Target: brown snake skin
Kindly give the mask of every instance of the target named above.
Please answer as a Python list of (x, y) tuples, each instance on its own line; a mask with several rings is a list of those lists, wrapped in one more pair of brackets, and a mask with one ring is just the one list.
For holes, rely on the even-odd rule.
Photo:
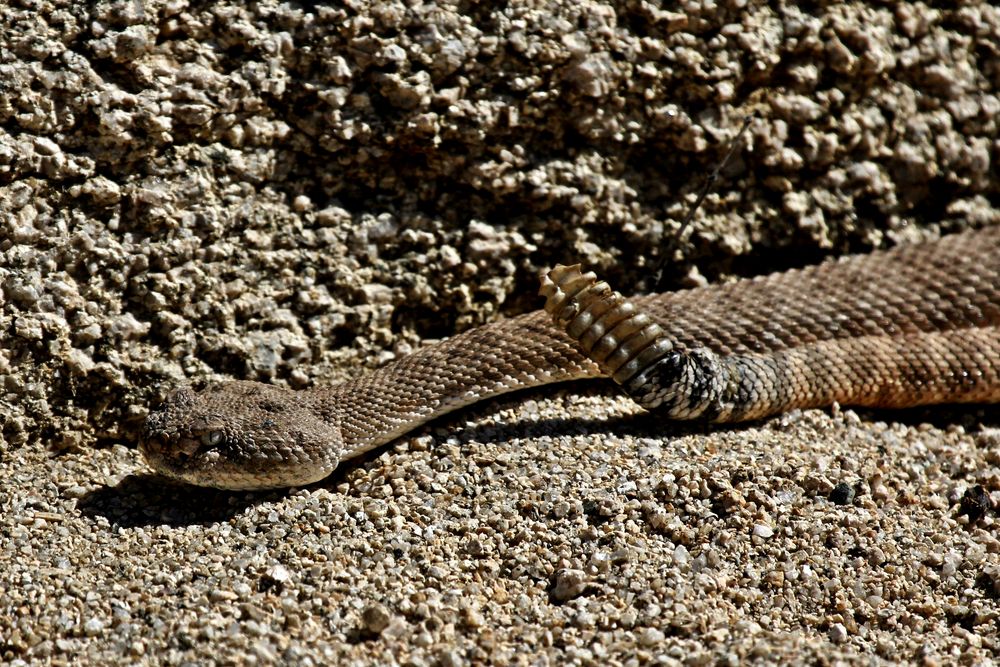
[[(269, 488), (307, 484), (328, 476), (341, 462), (387, 442), (444, 413), (505, 392), (564, 380), (612, 375), (641, 405), (665, 411), (667, 417), (725, 422), (759, 418), (796, 408), (842, 404), (899, 408), (932, 403), (1000, 403), (1000, 225), (924, 243), (831, 261), (803, 269), (721, 285), (626, 300), (575, 267), (556, 267), (542, 282), (549, 312), (538, 311), (464, 332), (339, 386), (297, 392), (259, 383), (240, 381), (215, 384), (199, 392), (181, 388), (149, 414), (139, 447), (150, 465), (160, 473), (198, 485), (235, 489)], [(600, 361), (591, 361), (578, 346)]]

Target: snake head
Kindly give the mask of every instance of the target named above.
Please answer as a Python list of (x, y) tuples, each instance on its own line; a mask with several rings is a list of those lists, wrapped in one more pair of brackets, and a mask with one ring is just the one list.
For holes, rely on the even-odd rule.
[(147, 416), (138, 447), (150, 466), (160, 474), (192, 484), (232, 490), (276, 488), (309, 484), (324, 478), (337, 467), (342, 449), (339, 428), (321, 418), (289, 390), (252, 382), (235, 381), (213, 384), (198, 392), (186, 387), (175, 391)]

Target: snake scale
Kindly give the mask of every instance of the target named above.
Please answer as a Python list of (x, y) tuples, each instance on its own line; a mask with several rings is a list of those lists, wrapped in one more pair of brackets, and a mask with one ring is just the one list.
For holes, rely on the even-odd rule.
[(937, 403), (1000, 403), (1000, 225), (927, 242), (824, 262), (815, 266), (719, 285), (627, 299), (577, 267), (556, 267), (541, 280), (545, 309), (473, 329), (420, 349), (377, 370), (337, 386), (298, 391), (247, 381), (218, 382), (200, 391), (180, 388), (148, 415), (139, 447), (154, 470), (192, 484), (231, 489), (256, 489), (303, 485), (325, 478), (343, 461), (379, 446), (446, 412), (513, 390), (580, 378), (613, 377), (639, 404), (671, 418), (726, 422), (761, 418), (795, 408), (818, 407), (833, 404), (898, 408)]

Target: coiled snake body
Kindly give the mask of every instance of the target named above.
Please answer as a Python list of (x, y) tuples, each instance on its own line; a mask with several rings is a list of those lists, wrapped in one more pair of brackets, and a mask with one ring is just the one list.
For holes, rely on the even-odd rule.
[(760, 418), (791, 409), (833, 404), (899, 408), (936, 403), (1000, 403), (1000, 226), (734, 283), (626, 299), (576, 267), (557, 267), (542, 279), (546, 309), (479, 327), (413, 353), (371, 373), (338, 386), (298, 391), (247, 381), (220, 382), (199, 392), (181, 388), (148, 415), (139, 448), (154, 470), (193, 484), (231, 489), (251, 489), (303, 485), (325, 478), (341, 462), (385, 443), (446, 412), (512, 390), (574, 379), (610, 376), (644, 407), (663, 411), (671, 418), (728, 422)]

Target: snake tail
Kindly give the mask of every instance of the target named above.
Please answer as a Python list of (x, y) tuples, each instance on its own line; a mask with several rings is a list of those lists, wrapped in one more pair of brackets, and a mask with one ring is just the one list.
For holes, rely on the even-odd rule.
[[(822, 407), (835, 402), (860, 406), (897, 408), (946, 402), (987, 402), (996, 401), (1000, 384), (1000, 357), (997, 353), (997, 326), (947, 327), (898, 335), (891, 331), (804, 341), (794, 346), (761, 353), (748, 352), (720, 354), (706, 347), (686, 345), (671, 338), (660, 323), (591, 272), (583, 273), (579, 265), (558, 266), (543, 276), (540, 292), (547, 299), (544, 308), (556, 325), (575, 341), (580, 352), (593, 361), (644, 409), (657, 410), (671, 419), (725, 423), (757, 419), (797, 408)], [(901, 316), (893, 304), (892, 318)]]

